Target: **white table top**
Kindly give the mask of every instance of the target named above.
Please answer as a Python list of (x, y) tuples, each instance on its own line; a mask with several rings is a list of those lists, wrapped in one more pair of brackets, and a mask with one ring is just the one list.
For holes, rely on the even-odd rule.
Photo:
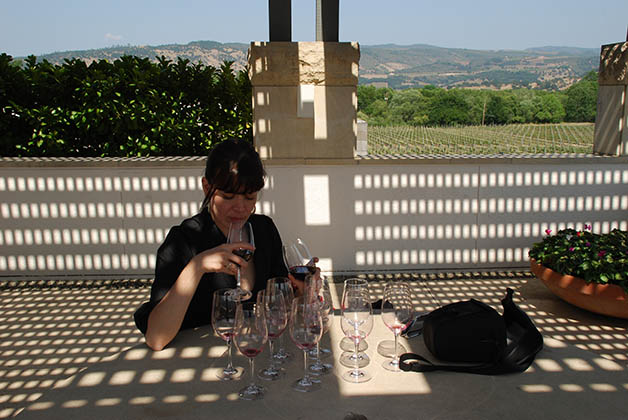
[[(332, 329), (321, 343), (333, 349), (335, 374), (323, 376), (321, 389), (311, 393), (299, 393), (290, 388), (291, 383), (303, 374), (303, 354), (285, 337), (294, 359), (285, 366), (287, 372), (284, 379), (272, 382), (258, 380), (267, 390), (264, 399), (256, 401), (238, 400), (237, 391), (249, 382), (248, 361), (234, 349), (235, 364), (245, 367), (243, 380), (226, 382), (217, 380), (215, 373), (226, 364), (225, 345), (208, 326), (182, 332), (163, 352), (151, 352), (143, 343), (123, 352), (108, 360), (92, 365), (42, 396), (19, 415), (17, 419), (143, 419), (147, 418), (188, 419), (220, 418), (225, 419), (342, 419), (349, 413), (361, 414), (370, 419), (585, 419), (628, 419), (628, 375), (624, 367), (597, 355), (552, 339), (546, 339), (544, 348), (531, 368), (522, 374), (487, 376), (448, 372), (389, 372), (380, 367), (385, 358), (377, 354), (377, 344), (384, 339), (392, 339), (392, 334), (383, 324), (379, 315), (375, 315), (374, 330), (367, 340), (371, 364), (366, 367), (373, 375), (373, 380), (360, 384), (347, 383), (339, 375), (347, 369), (339, 363), (341, 335), (339, 317), (335, 317)], [(411, 352), (425, 352), (421, 337), (403, 342)], [(267, 347), (256, 359), (256, 369), (265, 366), (268, 359)]]

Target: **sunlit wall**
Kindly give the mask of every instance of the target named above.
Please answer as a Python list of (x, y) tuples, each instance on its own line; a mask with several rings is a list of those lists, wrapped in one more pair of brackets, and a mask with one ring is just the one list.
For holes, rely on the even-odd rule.
[[(572, 158), (568, 159), (493, 159), (361, 161), (336, 165), (267, 165), (268, 180), (256, 210), (274, 218), (285, 242), (301, 237), (320, 258), (324, 269), (338, 271), (526, 267), (529, 246), (543, 237), (545, 229), (580, 228), (586, 223), (592, 225), (595, 232), (605, 232), (615, 227), (627, 229), (628, 201), (628, 167), (623, 159)], [(152, 274), (155, 252), (170, 227), (197, 212), (202, 196), (200, 180), (205, 162), (198, 159), (174, 164), (162, 161), (116, 162), (109, 165), (79, 165), (35, 166), (0, 163), (0, 277), (68, 275), (116, 276), (121, 275), (143, 276)]]

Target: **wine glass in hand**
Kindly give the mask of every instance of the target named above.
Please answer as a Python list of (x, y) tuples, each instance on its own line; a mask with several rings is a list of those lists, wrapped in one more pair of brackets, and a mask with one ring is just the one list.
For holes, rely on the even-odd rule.
[(239, 391), (239, 397), (248, 400), (253, 400), (263, 398), (265, 388), (255, 383), (254, 359), (262, 350), (268, 338), (268, 331), (263, 308), (253, 303), (239, 303), (236, 310), (236, 316), (234, 332), (234, 342), (239, 351), (245, 356), (249, 358), (251, 374), (251, 383), (246, 387)]
[(212, 310), (212, 325), (215, 331), (222, 339), (226, 341), (228, 348), (228, 363), (226, 367), (217, 373), (217, 377), (222, 380), (239, 380), (243, 372), (242, 367), (234, 367), (232, 361), (232, 341), (234, 330), (236, 309), (239, 299), (234, 293), (233, 289), (226, 288), (217, 290), (213, 293)]
[(398, 341), (398, 337), (408, 326), (413, 318), (413, 308), (409, 286), (403, 282), (389, 282), (384, 289), (384, 294), (382, 302), (381, 316), (384, 323), (394, 334), (394, 352), (391, 360), (384, 361), (383, 366), (386, 370), (396, 371), (400, 371), (399, 364)]
[(371, 375), (367, 371), (361, 370), (358, 361), (358, 353), (359, 343), (365, 339), (371, 331), (373, 326), (372, 307), (368, 295), (362, 291), (354, 289), (355, 290), (348, 290), (343, 298), (341, 325), (342, 330), (345, 335), (353, 340), (354, 344), (354, 356), (353, 358), (356, 362), (352, 370), (345, 372), (342, 376), (347, 382), (360, 383), (365, 382), (371, 379)]
[(300, 248), (295, 244), (283, 245), (284, 259), (289, 272), (289, 274), (298, 282), (294, 285), (298, 290), (298, 294), (302, 294), (304, 290), (305, 277), (311, 274), (315, 274), (317, 270), (315, 263), (316, 259), (308, 256), (310, 254), (304, 254), (304, 249)]
[(293, 300), (289, 327), (290, 335), (296, 346), (303, 350), (304, 360), (304, 376), (293, 383), (292, 388), (301, 392), (308, 392), (316, 390), (320, 388), (320, 383), (313, 382), (309, 376), (307, 362), (307, 351), (315, 347), (322, 335), (323, 326), (318, 304), (309, 302), (307, 298), (299, 297)]
[[(230, 226), (227, 242), (229, 244), (241, 242), (248, 242), (254, 245), (253, 230), (248, 222), (232, 222)], [(241, 268), (238, 264), (237, 268), (236, 283), (236, 290), (242, 301), (249, 299), (252, 295), (251, 291), (243, 289), (241, 286)], [(235, 248), (233, 253), (248, 262), (253, 257), (253, 251), (245, 248)]]
[(257, 300), (257, 305), (264, 309), (268, 331), (269, 354), (270, 360), (268, 367), (258, 371), (258, 378), (271, 381), (279, 379), (285, 374), (284, 370), (276, 365), (273, 350), (273, 344), (275, 339), (279, 337), (283, 333), (287, 326), (289, 312), (287, 311), (282, 292), (276, 289), (258, 291)]

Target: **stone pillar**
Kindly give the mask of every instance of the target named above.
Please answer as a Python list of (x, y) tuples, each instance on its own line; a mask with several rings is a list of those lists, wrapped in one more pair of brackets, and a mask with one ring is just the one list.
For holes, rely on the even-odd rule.
[(608, 155), (628, 155), (628, 130), (626, 126), (628, 122), (628, 107), (627, 103), (628, 87), (628, 42), (602, 45), (598, 82), (599, 86), (593, 152)]
[(253, 130), (255, 146), (263, 159), (340, 159), (353, 158), (356, 145), (357, 129), (357, 93), (359, 54), (358, 43), (318, 42), (252, 42), (249, 51), (249, 72), (253, 93)]

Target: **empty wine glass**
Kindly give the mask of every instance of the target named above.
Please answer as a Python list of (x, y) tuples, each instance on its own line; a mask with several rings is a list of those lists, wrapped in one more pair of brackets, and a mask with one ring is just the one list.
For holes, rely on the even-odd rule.
[[(288, 320), (290, 316), (292, 302), (294, 298), (294, 294), (293, 287), (290, 281), (287, 277), (275, 277), (268, 280), (266, 290), (269, 293), (276, 291), (280, 291), (283, 294)], [(279, 363), (284, 363), (292, 358), (292, 354), (285, 349), (284, 340), (284, 334), (280, 334), (278, 342), (278, 348), (276, 352), (272, 357)]]
[(247, 386), (239, 391), (239, 397), (248, 400), (253, 400), (263, 398), (265, 388), (256, 384), (255, 381), (254, 358), (261, 352), (268, 338), (268, 331), (263, 308), (254, 303), (239, 303), (236, 310), (236, 317), (234, 331), (234, 342), (239, 351), (249, 359), (251, 375), (251, 383)]
[(242, 367), (233, 367), (232, 352), (232, 340), (234, 331), (236, 310), (239, 299), (234, 293), (233, 289), (226, 288), (217, 290), (213, 293), (212, 310), (212, 325), (215, 331), (222, 339), (226, 341), (228, 349), (228, 363), (226, 367), (217, 373), (217, 377), (223, 380), (239, 380), (243, 372)]
[[(349, 278), (344, 281), (343, 288), (343, 293), (341, 301), (341, 306), (344, 299), (345, 293), (350, 289), (359, 289), (363, 290), (369, 297), (368, 282), (366, 279), (356, 278)], [(347, 337), (343, 337), (340, 342), (340, 347), (342, 351), (349, 352), (353, 352), (354, 347), (354, 343), (351, 339)], [(359, 347), (359, 352), (364, 352), (368, 347), (367, 341), (361, 341)], [(362, 363), (362, 367), (368, 364), (368, 356)], [(354, 365), (354, 361), (351, 361), (349, 365), (344, 364), (350, 368)], [(342, 364), (342, 357), (341, 362)]]
[[(249, 222), (234, 222), (230, 224), (230, 226), (227, 241), (229, 243), (248, 242), (253, 245), (255, 244), (253, 231)], [(243, 289), (241, 286), (241, 269), (239, 265), (237, 266), (236, 285), (236, 291), (242, 301), (249, 299), (252, 295), (251, 291)], [(253, 251), (243, 248), (236, 248), (232, 252), (247, 261), (251, 259), (253, 255)]]
[[(326, 278), (322, 276), (318, 279), (313, 276), (306, 276), (306, 295), (309, 300), (318, 304), (322, 319), (323, 331), (322, 336), (328, 331), (332, 324), (334, 311), (330, 289)], [(323, 350), (320, 346), (320, 341), (316, 343), (316, 348), (308, 351), (309, 356), (314, 358), (314, 363), (309, 366), (310, 372), (319, 375), (327, 374), (332, 371), (333, 365), (321, 361)], [(329, 354), (332, 350), (325, 349)]]
[(281, 336), (287, 326), (289, 312), (286, 309), (285, 301), (281, 291), (273, 288), (269, 290), (265, 290), (258, 292), (257, 299), (257, 305), (264, 309), (268, 331), (268, 340), (270, 361), (268, 367), (259, 371), (258, 378), (271, 381), (279, 379), (285, 374), (284, 369), (276, 366), (273, 350), (273, 344), (275, 339)]
[(364, 340), (371, 331), (373, 325), (372, 308), (368, 295), (362, 290), (358, 289), (352, 289), (347, 291), (343, 299), (341, 326), (343, 333), (354, 341), (354, 356), (352, 359), (356, 361), (352, 369), (346, 372), (341, 377), (348, 382), (359, 383), (369, 381), (372, 377), (369, 372), (359, 369), (362, 367), (358, 362), (358, 349), (360, 341)]
[(389, 282), (385, 288), (382, 303), (381, 317), (384, 323), (394, 334), (394, 352), (391, 359), (384, 362), (383, 367), (388, 370), (395, 371), (400, 371), (399, 364), (398, 341), (398, 336), (406, 329), (413, 319), (413, 307), (409, 285), (403, 282)]
[(302, 297), (298, 297), (293, 300), (289, 327), (290, 335), (293, 341), (299, 348), (303, 350), (304, 360), (304, 376), (293, 383), (292, 388), (301, 392), (308, 392), (316, 390), (320, 388), (320, 383), (313, 382), (309, 376), (307, 362), (307, 350), (314, 348), (321, 337), (323, 328), (318, 304), (312, 302), (308, 302), (306, 298)]

